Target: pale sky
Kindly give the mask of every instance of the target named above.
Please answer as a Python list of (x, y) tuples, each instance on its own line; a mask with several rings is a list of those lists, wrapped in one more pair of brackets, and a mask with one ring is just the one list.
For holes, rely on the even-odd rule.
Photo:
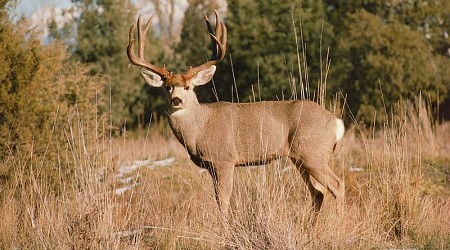
[[(48, 22), (54, 19), (60, 28), (66, 23), (71, 21), (75, 17), (70, 15), (76, 15), (80, 13), (78, 12), (67, 13), (62, 10), (69, 9), (72, 5), (71, 0), (17, 0), (17, 6), (13, 15), (17, 17), (24, 15), (29, 20), (33, 28), (40, 30), (42, 35), (43, 40), (48, 34)], [(132, 0), (132, 1), (138, 9), (137, 15), (141, 14), (146, 15), (151, 15), (154, 11), (150, 0)], [(187, 8), (188, 4), (187, 0), (175, 0), (175, 20), (181, 20), (184, 14), (184, 10)], [(226, 7), (226, 1), (224, 1), (224, 7)]]
[(22, 14), (26, 16), (26, 17), (30, 17), (32, 14), (45, 7), (52, 7), (67, 8), (71, 5), (71, 1), (69, 0), (17, 0), (17, 14)]
[[(17, 0), (17, 8), (16, 13), (20, 15), (21, 14), (25, 15), (26, 17), (30, 17), (37, 12), (41, 10), (46, 8), (48, 9), (52, 7), (62, 9), (66, 9), (72, 5), (71, 0)], [(150, 5), (150, 0), (133, 0), (136, 6), (145, 7)], [(187, 6), (187, 0), (177, 0), (176, 5), (183, 11)]]

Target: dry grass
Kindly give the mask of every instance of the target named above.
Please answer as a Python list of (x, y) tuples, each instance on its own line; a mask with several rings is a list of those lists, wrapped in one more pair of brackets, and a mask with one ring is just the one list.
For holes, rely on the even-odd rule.
[[(143, 138), (133, 139), (131, 135), (116, 139), (104, 138), (92, 145), (81, 140), (67, 142), (73, 144), (71, 155), (77, 159), (71, 182), (61, 181), (62, 191), (57, 193), (44, 182), (38, 171), (43, 164), (31, 156), (9, 158), (0, 164), (15, 167), (14, 179), (2, 184), (0, 204), (0, 249), (139, 249), (143, 248), (156, 249), (324, 249), (411, 248), (450, 249), (450, 199), (449, 192), (450, 160), (449, 139), (450, 127), (448, 123), (436, 127), (421, 106), (412, 106), (403, 110), (378, 130), (364, 129), (358, 126), (349, 129), (333, 160), (333, 170), (346, 181), (346, 204), (339, 210), (331, 197), (326, 197), (326, 203), (314, 227), (309, 222), (310, 197), (298, 172), (284, 159), (265, 167), (240, 168), (236, 171), (234, 192), (232, 196), (230, 218), (226, 221), (222, 220), (215, 203), (210, 176), (193, 165), (181, 145), (171, 136), (150, 132)], [(176, 161), (169, 166), (148, 167), (152, 162), (118, 177), (119, 166), (138, 160), (159, 160), (174, 157)], [(135, 186), (121, 195), (115, 192), (127, 185)], [(128, 183), (119, 182), (129, 176)]]

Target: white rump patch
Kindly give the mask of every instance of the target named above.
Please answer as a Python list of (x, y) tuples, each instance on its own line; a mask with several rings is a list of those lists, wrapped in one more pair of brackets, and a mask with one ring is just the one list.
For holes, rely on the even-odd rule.
[(342, 119), (337, 119), (336, 122), (336, 141), (340, 141), (343, 137), (345, 132), (345, 127)]

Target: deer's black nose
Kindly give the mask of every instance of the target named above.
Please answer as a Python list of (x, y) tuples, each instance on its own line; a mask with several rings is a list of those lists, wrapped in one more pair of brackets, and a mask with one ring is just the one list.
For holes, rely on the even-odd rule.
[(182, 100), (179, 98), (177, 97), (175, 97), (171, 99), (171, 104), (174, 106), (180, 106), (182, 104)]

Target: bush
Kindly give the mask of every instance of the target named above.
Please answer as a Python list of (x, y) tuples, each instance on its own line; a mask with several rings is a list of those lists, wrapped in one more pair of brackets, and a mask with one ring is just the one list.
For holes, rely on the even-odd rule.
[(388, 21), (366, 11), (360, 10), (349, 16), (345, 25), (346, 29), (338, 44), (339, 49), (345, 56), (343, 63), (337, 64), (337, 70), (344, 76), (342, 89), (344, 93), (348, 94), (348, 102), (351, 109), (354, 113), (358, 112), (359, 119), (363, 117), (370, 123), (377, 115), (382, 122), (386, 115), (401, 98), (411, 99), (421, 93), (433, 103), (438, 103), (442, 101), (442, 96), (446, 96), (448, 89), (447, 75), (448, 67), (440, 56), (433, 55), (432, 47), (428, 45), (419, 32), (412, 29), (408, 26), (394, 20)]
[[(41, 175), (48, 177), (51, 183), (55, 182), (56, 175), (51, 173), (70, 174), (71, 170), (64, 167), (70, 165), (64, 163), (73, 160), (73, 157), (62, 159), (59, 155), (68, 146), (67, 139), (75, 140), (71, 136), (83, 136), (93, 139), (89, 134), (95, 131), (94, 122), (98, 116), (97, 106), (102, 100), (96, 96), (102, 92), (103, 80), (99, 76), (89, 77), (87, 67), (78, 63), (71, 61), (64, 47), (58, 43), (53, 43), (46, 46), (42, 45), (35, 32), (26, 29), (26, 21), (20, 21), (16, 24), (11, 23), (6, 17), (2, 17), (0, 29), (0, 158), (3, 163), (0, 167), (0, 179), (8, 180), (14, 170), (6, 160), (16, 156), (27, 160), (27, 169), (34, 164), (39, 166), (36, 171), (45, 171), (50, 173)], [(77, 124), (84, 124), (74, 127), (81, 130), (74, 133), (67, 129), (72, 120), (78, 120)]]

